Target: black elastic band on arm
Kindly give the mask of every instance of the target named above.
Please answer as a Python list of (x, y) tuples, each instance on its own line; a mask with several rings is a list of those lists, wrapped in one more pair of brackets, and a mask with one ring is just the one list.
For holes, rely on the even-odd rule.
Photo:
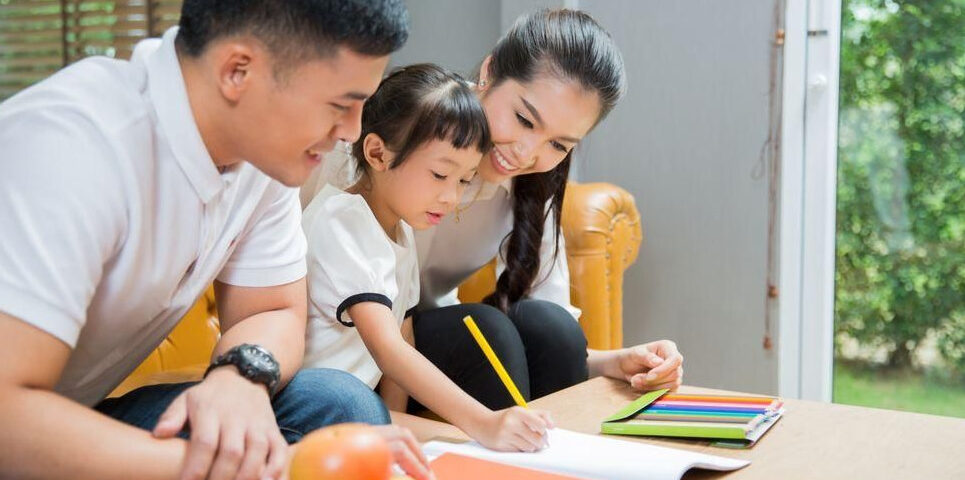
[(355, 326), (354, 322), (347, 322), (342, 319), (342, 314), (349, 308), (359, 303), (370, 302), (380, 303), (386, 306), (390, 309), (392, 308), (392, 301), (386, 296), (382, 294), (372, 293), (354, 294), (342, 301), (337, 308), (336, 313), (336, 320), (347, 327), (353, 327)]

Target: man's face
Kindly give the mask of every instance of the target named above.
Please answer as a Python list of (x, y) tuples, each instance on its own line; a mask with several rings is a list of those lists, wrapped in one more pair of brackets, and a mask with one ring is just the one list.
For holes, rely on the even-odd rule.
[(326, 59), (308, 61), (292, 68), (279, 79), (270, 68), (253, 69), (248, 90), (234, 106), (234, 118), (227, 122), (235, 131), (227, 134), (236, 144), (231, 147), (243, 161), (247, 161), (269, 176), (288, 186), (301, 186), (320, 162), (323, 154), (333, 149), (338, 140), (354, 142), (360, 134), (360, 118), (364, 102), (377, 88), (388, 62), (388, 56), (373, 57), (360, 54), (341, 46), (334, 55)]

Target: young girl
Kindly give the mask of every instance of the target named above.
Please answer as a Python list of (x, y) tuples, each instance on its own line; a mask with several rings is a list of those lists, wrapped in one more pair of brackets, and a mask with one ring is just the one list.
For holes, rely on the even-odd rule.
[[(551, 421), (547, 413), (515, 407), (493, 412), (466, 393), (413, 347), (414, 342), (409, 311), (419, 303), (419, 272), (413, 231), (433, 227), (455, 208), (491, 141), (485, 114), (472, 88), (462, 79), (433, 65), (414, 65), (389, 74), (363, 108), (361, 137), (352, 149), (359, 177), (345, 192), (328, 183), (304, 210), (303, 223), (309, 246), (308, 254), (310, 307), (305, 366), (337, 368), (348, 371), (379, 390), (390, 409), (404, 411), (409, 395), (488, 447), (501, 450), (534, 451), (542, 447)], [(479, 348), (460, 353), (474, 359), (475, 368), (491, 370)]]

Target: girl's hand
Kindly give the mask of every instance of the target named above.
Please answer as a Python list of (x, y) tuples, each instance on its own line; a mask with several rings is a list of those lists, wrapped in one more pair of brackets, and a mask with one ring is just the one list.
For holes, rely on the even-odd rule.
[(515, 406), (510, 408), (493, 412), (480, 427), (468, 432), (472, 437), (487, 448), (500, 451), (512, 451), (535, 452), (547, 446), (546, 430), (555, 427), (549, 413), (541, 410), (532, 410), (521, 407)]
[(424, 455), (418, 442), (408, 429), (394, 425), (383, 425), (374, 427), (388, 444), (393, 454), (395, 463), (414, 480), (435, 480), (435, 476), (431, 470), (429, 463)]

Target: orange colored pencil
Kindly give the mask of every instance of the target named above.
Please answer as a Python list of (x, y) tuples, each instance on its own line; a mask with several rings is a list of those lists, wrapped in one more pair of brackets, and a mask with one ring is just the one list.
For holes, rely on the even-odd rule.
[(762, 404), (766, 405), (771, 404), (778, 399), (771, 397), (748, 397), (726, 396), (705, 395), (683, 394), (667, 394), (659, 398), (660, 400), (681, 401), (712, 402), (735, 403)]

